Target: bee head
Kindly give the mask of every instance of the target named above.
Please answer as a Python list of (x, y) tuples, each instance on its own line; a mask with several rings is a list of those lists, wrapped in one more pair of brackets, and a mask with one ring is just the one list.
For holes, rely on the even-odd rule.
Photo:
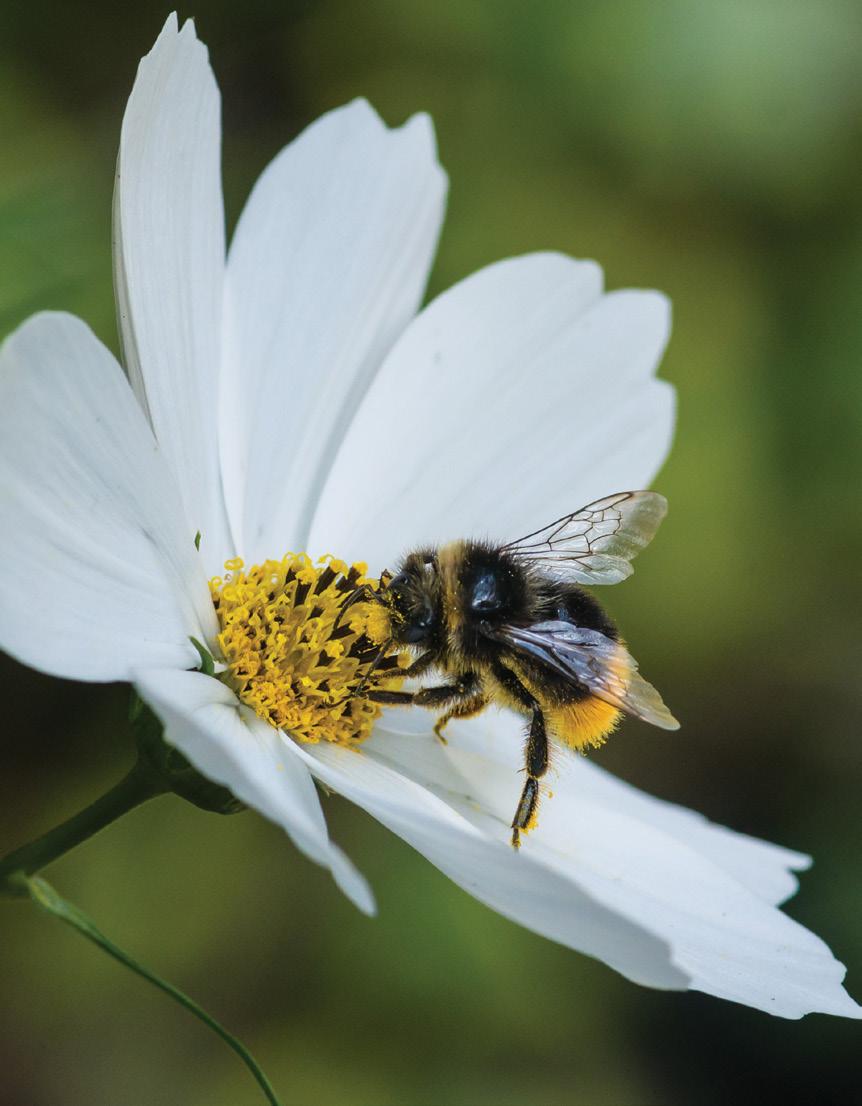
[(381, 595), (382, 599), (390, 609), (393, 639), (398, 643), (417, 646), (428, 644), (439, 627), (440, 589), (435, 556), (431, 551), (419, 551), (408, 555)]

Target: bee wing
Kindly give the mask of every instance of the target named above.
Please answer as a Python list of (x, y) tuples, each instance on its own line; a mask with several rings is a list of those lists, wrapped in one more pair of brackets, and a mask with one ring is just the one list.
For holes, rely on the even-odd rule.
[(576, 512), (560, 519), (539, 530), (503, 547), (509, 553), (521, 560), (537, 566), (561, 581), (583, 584), (614, 584), (630, 576), (633, 570), (630, 561), (651, 541), (667, 511), (667, 501), (662, 495), (649, 491), (632, 491), (617, 493), (590, 504)]
[(674, 730), (679, 728), (679, 723), (668, 710), (657, 690), (638, 674), (636, 661), (623, 646), (595, 630), (582, 628), (564, 621), (547, 621), (527, 627), (504, 626), (498, 629), (487, 629), (488, 635), (519, 652), (529, 654), (560, 675), (580, 685), (597, 697), (625, 712), (662, 729)]

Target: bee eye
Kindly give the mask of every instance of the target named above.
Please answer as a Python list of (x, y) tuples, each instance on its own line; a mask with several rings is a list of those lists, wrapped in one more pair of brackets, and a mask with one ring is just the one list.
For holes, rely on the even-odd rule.
[(433, 617), (424, 616), (408, 623), (402, 632), (402, 639), (407, 644), (421, 644), (427, 641), (433, 628)]
[(501, 609), (502, 603), (495, 574), (490, 573), (484, 573), (478, 577), (473, 586), (470, 602), (471, 611), (478, 613), (492, 613)]

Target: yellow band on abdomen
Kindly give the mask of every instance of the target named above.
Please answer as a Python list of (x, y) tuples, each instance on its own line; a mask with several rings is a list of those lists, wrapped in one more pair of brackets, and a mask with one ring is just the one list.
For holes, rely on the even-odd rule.
[(587, 748), (600, 746), (618, 724), (621, 718), (621, 711), (596, 697), (590, 696), (589, 698), (549, 710), (546, 718), (550, 734), (561, 742), (579, 751)]

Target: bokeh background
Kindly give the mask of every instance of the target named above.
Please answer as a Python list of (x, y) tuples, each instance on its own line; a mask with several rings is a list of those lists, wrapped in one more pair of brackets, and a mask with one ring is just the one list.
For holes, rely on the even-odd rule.
[[(231, 227), (254, 178), (277, 150), (320, 112), (362, 93), (394, 124), (420, 108), (432, 112), (451, 183), (449, 214), (432, 280), (432, 295), (490, 260), (546, 246), (603, 262), (609, 286), (658, 286), (674, 299), (675, 331), (662, 373), (680, 390), (677, 447), (658, 483), (673, 512), (633, 581), (607, 597), (646, 669), (686, 725), (675, 735), (628, 723), (596, 759), (630, 781), (735, 827), (814, 854), (816, 863), (787, 912), (823, 936), (848, 965), (850, 991), (862, 998), (862, 870), (860, 737), (862, 320), (860, 12), (855, 2), (795, 0), (544, 0), (367, 0), (363, 2), (203, 1), (193, 10), (223, 90), (225, 190)], [(252, 813), (220, 819), (167, 797), (141, 809), (51, 869), (52, 880), (130, 951), (196, 996), (253, 1047), (288, 1103), (345, 1106), (576, 1106), (859, 1101), (859, 1024), (815, 1016), (793, 1024), (706, 997), (643, 991), (602, 966), (519, 929), (473, 901), (365, 815), (335, 797), (326, 803), (333, 833), (369, 877), (379, 898), (380, 918), (366, 920), (271, 826)], [(10, 3), (0, 13), (0, 333), (42, 307), (78, 312), (116, 349), (110, 267), (110, 198), (120, 119), (139, 56), (148, 50), (168, 12), (164, 2)], [(189, 1016), (29, 905), (0, 903), (0, 1102), (5, 1106), (251, 1106), (261, 1099), (235, 1057)], [(114, 781), (132, 760), (124, 688), (65, 685), (0, 658), (4, 732), (0, 803), (0, 847), (5, 851), (71, 813)]]

